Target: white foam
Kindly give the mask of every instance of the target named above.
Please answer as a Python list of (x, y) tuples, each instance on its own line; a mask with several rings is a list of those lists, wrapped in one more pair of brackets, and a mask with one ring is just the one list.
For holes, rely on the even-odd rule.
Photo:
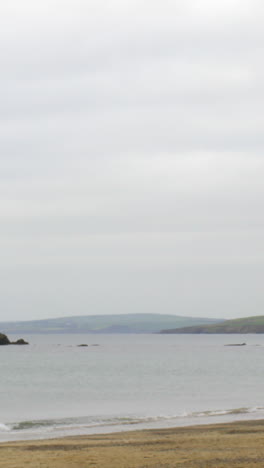
[(10, 431), (10, 428), (6, 425), (2, 423), (0, 423), (0, 432), (3, 432)]

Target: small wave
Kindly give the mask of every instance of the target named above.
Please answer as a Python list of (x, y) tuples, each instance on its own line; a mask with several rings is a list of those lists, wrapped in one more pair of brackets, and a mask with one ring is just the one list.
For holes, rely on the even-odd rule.
[(16, 431), (43, 430), (52, 430), (60, 428), (60, 429), (81, 428), (106, 427), (112, 426), (129, 425), (148, 423), (169, 419), (173, 419), (178, 416), (162, 416), (164, 415), (152, 417), (148, 416), (136, 417), (137, 416), (118, 417), (108, 417), (104, 418), (100, 417), (66, 418), (62, 419), (36, 420), (29, 420), (17, 422), (12, 424), (12, 430)]
[(204, 416), (208, 417), (213, 416), (230, 415), (243, 414), (254, 413), (259, 412), (264, 410), (264, 407), (251, 407), (253, 408), (247, 407), (243, 407), (239, 408), (235, 408), (223, 410), (215, 410), (209, 411), (211, 410), (200, 412), (195, 412), (188, 415), (189, 416), (200, 417), (204, 417)]
[(12, 429), (6, 425), (2, 423), (0, 423), (0, 432), (4, 432), (9, 431)]
[(28, 420), (22, 421), (15, 423), (12, 424), (12, 429), (16, 431), (24, 430), (39, 429), (43, 429), (53, 427), (65, 426), (67, 424), (71, 426), (72, 425), (74, 420), (68, 419), (59, 419), (61, 420), (55, 419), (50, 419), (46, 420)]
[(134, 425), (146, 425), (158, 423), (164, 424), (167, 421), (170, 425), (175, 423), (175, 427), (184, 420), (187, 421), (196, 419), (203, 420), (206, 418), (259, 413), (264, 412), (264, 407), (243, 407), (237, 408), (201, 411), (199, 412), (184, 412), (180, 414), (169, 415), (143, 416), (136, 415), (104, 417), (100, 416), (73, 418), (52, 419), (40, 420), (29, 420), (17, 422), (9, 425), (0, 424), (0, 432), (9, 431), (31, 433), (53, 433), (58, 431), (62, 432), (77, 431), (90, 431), (94, 429), (109, 428), (126, 427)]

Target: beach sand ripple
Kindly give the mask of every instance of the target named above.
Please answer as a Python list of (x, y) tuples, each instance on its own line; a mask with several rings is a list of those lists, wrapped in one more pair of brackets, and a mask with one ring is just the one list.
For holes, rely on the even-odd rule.
[(264, 468), (264, 420), (258, 421), (251, 421), (189, 427), (127, 432), (87, 436), (71, 437), (53, 440), (10, 442), (0, 444), (0, 468), (93, 468), (100, 467), (115, 468), (210, 468), (236, 468)]

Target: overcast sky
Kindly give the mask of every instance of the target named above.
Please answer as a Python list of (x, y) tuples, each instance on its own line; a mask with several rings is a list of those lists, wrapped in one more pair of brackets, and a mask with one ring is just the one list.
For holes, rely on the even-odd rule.
[(263, 32), (264, 8), (262, 0), (44, 0), (10, 0), (0, 5), (0, 224), (0, 320), (22, 320), (74, 315), (142, 312), (226, 318), (264, 314), (263, 274), (264, 270), (264, 223), (263, 212), (264, 190), (264, 148), (263, 113), (264, 98)]

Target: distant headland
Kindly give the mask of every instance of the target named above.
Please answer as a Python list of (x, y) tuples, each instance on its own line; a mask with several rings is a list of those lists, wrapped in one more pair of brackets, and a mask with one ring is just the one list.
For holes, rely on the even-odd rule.
[(0, 329), (5, 335), (14, 334), (24, 335), (27, 334), (130, 334), (142, 334), (147, 333), (170, 334), (235, 334), (264, 333), (264, 316), (255, 316), (230, 320), (194, 317), (187, 317), (175, 315), (145, 313), (147, 314), (135, 313), (136, 314), (97, 315), (75, 316), (39, 320), (6, 322), (0, 322)]
[(48, 319), (27, 321), (0, 322), (0, 329), (3, 333), (10, 334), (58, 334), (85, 333), (98, 334), (105, 333), (109, 334), (120, 333), (124, 334), (133, 333), (158, 333), (163, 329), (172, 329), (189, 326), (204, 325), (219, 323), (220, 320), (208, 318), (194, 317), (187, 317), (175, 315), (145, 313), (136, 313), (132, 314), (120, 314), (98, 315), (74, 316)]
[(251, 316), (253, 317), (240, 318), (238, 319), (226, 320), (220, 323), (213, 324), (209, 324), (190, 326), (172, 329), (164, 329), (159, 333), (166, 334), (251, 334), (260, 334), (264, 333), (264, 316)]

